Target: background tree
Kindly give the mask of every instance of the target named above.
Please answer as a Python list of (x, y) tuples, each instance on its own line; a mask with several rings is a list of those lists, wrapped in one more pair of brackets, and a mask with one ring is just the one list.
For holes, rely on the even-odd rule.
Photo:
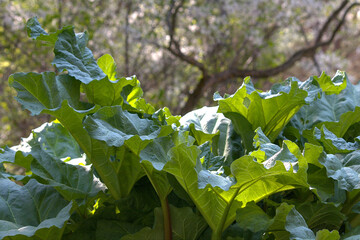
[[(309, 75), (319, 75), (322, 70), (331, 75), (338, 69), (346, 70), (352, 81), (356, 81), (360, 77), (357, 69), (359, 46), (359, 22), (358, 3), (350, 0), (315, 0), (299, 1), (259, 0), (255, 1), (245, 0), (146, 0), (72, 1), (68, 0), (48, 1), (41, 0), (27, 1), (22, 0), (8, 1), (0, 1), (0, 18), (2, 23), (0, 29), (0, 119), (0, 145), (9, 144), (20, 136), (28, 135), (28, 130), (38, 125), (40, 121), (50, 120), (46, 116), (41, 119), (30, 118), (20, 111), (18, 106), (13, 99), (14, 93), (7, 87), (7, 78), (12, 73), (20, 71), (43, 71), (51, 68), (52, 52), (44, 47), (36, 48), (36, 43), (27, 37), (24, 28), (27, 19), (36, 15), (44, 28), (51, 32), (64, 25), (74, 25), (77, 31), (88, 30), (90, 37), (90, 46), (96, 58), (106, 53), (110, 53), (118, 64), (118, 72), (124, 76), (137, 75), (141, 81), (147, 100), (158, 106), (169, 106), (174, 113), (185, 113), (200, 104), (211, 104), (212, 94), (216, 91), (231, 93), (238, 88), (244, 76), (251, 76), (258, 87), (266, 89), (274, 82), (290, 76), (295, 76), (302, 80)], [(42, 49), (35, 52), (31, 49)]]

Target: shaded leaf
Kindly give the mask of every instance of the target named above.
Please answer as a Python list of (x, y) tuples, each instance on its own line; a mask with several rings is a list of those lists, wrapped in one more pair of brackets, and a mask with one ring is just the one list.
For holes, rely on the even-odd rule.
[(286, 221), (285, 228), (290, 234), (290, 239), (294, 239), (299, 240), (304, 239), (315, 239), (315, 235), (308, 227), (304, 219), (298, 211), (294, 208), (292, 208), (288, 214), (286, 218)]
[(73, 209), (72, 204), (64, 200), (52, 187), (40, 184), (34, 179), (30, 180), (26, 185), (22, 187), (7, 179), (0, 179), (0, 238), (3, 239), (7, 237), (14, 239), (23, 239), (27, 237), (46, 240), (50, 235), (55, 239), (61, 239), (62, 233), (67, 221), (69, 220)]
[[(172, 228), (172, 235), (174, 240), (196, 240), (205, 229), (207, 225), (203, 218), (194, 214), (191, 208), (177, 208), (170, 205), (171, 216)], [(153, 228), (145, 228), (134, 234), (125, 236), (122, 240), (140, 239), (159, 240), (164, 239), (163, 227), (163, 223), (162, 212), (160, 208), (155, 208), (155, 220)]]
[(96, 237), (96, 239), (107, 240), (118, 240), (122, 239), (122, 237), (129, 234), (138, 232), (140, 230), (140, 226), (131, 223), (123, 222), (108, 220), (101, 220), (97, 222)]
[(297, 206), (297, 211), (302, 215), (306, 222), (309, 228), (316, 232), (323, 229), (334, 230), (339, 230), (342, 224), (345, 219), (345, 217), (338, 208), (331, 204), (317, 203), (309, 203), (309, 202)]
[(256, 232), (263, 231), (267, 230), (269, 226), (273, 224), (273, 220), (258, 206), (253, 202), (249, 202), (244, 208), (239, 208), (236, 212), (236, 220), (238, 224), (239, 224), (241, 228), (251, 230), (249, 231)]
[(120, 106), (114, 106), (110, 107), (104, 107), (91, 116), (87, 116), (84, 122), (85, 129), (86, 129), (92, 138), (106, 142), (107, 145), (112, 146), (119, 147), (125, 144), (133, 151), (138, 154), (149, 143), (158, 136), (161, 130), (161, 127), (157, 125), (152, 121), (147, 119), (142, 119), (136, 114), (129, 113), (128, 111), (123, 111)]
[(324, 147), (326, 152), (329, 153), (333, 154), (340, 153), (348, 153), (358, 149), (360, 147), (358, 142), (346, 142), (343, 138), (339, 138), (333, 133), (328, 130), (325, 126), (323, 124), (320, 131), (317, 127), (315, 127), (314, 132), (314, 138)]
[(344, 235), (343, 235), (341, 239), (346, 240), (356, 240), (360, 238), (360, 226), (359, 226), (355, 228), (354, 228)]
[(339, 159), (336, 155), (329, 154), (324, 158), (319, 159), (320, 163), (326, 168), (328, 177), (332, 178), (338, 182), (338, 187), (345, 190), (350, 191), (354, 189), (360, 189), (360, 183), (359, 172), (356, 170), (359, 170), (360, 157), (359, 151), (354, 152), (349, 154), (343, 159)]
[(287, 232), (285, 228), (286, 222), (286, 218), (289, 213), (293, 208), (294, 207), (293, 205), (289, 205), (286, 203), (282, 203), (276, 210), (276, 214), (274, 218), (273, 219), (273, 223), (269, 226), (268, 231), (273, 234), (276, 238), (278, 240), (286, 240), (290, 239), (290, 235), (288, 231)]
[[(22, 144), (24, 144), (23, 140), (21, 144), (20, 142), (20, 145), (12, 147), (12, 148), (5, 147), (0, 154), (0, 163), (11, 163), (24, 167), (28, 172), (30, 169), (30, 165), (33, 159), (33, 157), (27, 153), (31, 150), (22, 148)], [(25, 148), (27, 147), (26, 145)]]
[[(301, 132), (307, 129), (313, 129), (315, 125), (320, 129), (323, 124), (332, 132), (339, 137), (343, 136), (348, 128), (357, 121), (359, 113), (355, 108), (360, 105), (359, 96), (360, 96), (359, 92), (350, 82), (344, 73), (340, 72), (341, 74), (335, 76), (341, 76), (343, 73), (344, 80), (346, 83), (346, 88), (338, 94), (321, 94), (320, 99), (315, 99), (307, 105), (302, 107), (295, 116), (291, 119), (290, 123)], [(346, 112), (349, 116), (343, 116)], [(350, 112), (354, 110), (354, 114)], [(310, 78), (307, 82), (312, 80)]]

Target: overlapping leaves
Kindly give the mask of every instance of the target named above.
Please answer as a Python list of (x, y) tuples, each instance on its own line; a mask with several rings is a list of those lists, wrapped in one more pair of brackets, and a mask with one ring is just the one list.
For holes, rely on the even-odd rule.
[(60, 194), (55, 191), (52, 187), (40, 184), (34, 179), (30, 180), (26, 185), (22, 187), (7, 179), (0, 179), (0, 239), (25, 239), (26, 237), (40, 239), (44, 240), (51, 236), (55, 239), (61, 239), (62, 234), (66, 226), (66, 222), (69, 220), (73, 210), (72, 204), (63, 199)]
[[(172, 116), (167, 107), (157, 111), (142, 98), (143, 92), (136, 77), (121, 77), (117, 75), (115, 60), (109, 55), (104, 55), (96, 61), (87, 46), (88, 33), (75, 33), (73, 27), (65, 27), (53, 33), (46, 33), (35, 17), (27, 22), (28, 36), (53, 46), (55, 57), (53, 62), (59, 73), (17, 73), (10, 76), (9, 83), (18, 92), (17, 99), (31, 114), (49, 113), (58, 120), (34, 130), (30, 138), (24, 139), (18, 147), (0, 149), (0, 222), (0, 237), (22, 240), (24, 236), (46, 239), (49, 235), (67, 239), (95, 236), (104, 239), (210, 239), (254, 239), (349, 239), (359, 236), (360, 162), (359, 144), (360, 128), (360, 95), (357, 87), (352, 85), (344, 72), (338, 71), (332, 79), (324, 73), (302, 82), (294, 78), (273, 86), (269, 92), (263, 92), (255, 89), (249, 77), (245, 79), (243, 84), (234, 95), (215, 96), (219, 106), (197, 109), (181, 117)], [(13, 163), (25, 168), (26, 176), (6, 173)]]

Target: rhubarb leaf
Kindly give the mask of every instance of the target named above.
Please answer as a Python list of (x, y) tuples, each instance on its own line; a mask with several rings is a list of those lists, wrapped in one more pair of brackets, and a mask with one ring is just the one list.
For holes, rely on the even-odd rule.
[(1, 239), (19, 239), (33, 238), (45, 240), (50, 236), (54, 239), (60, 240), (67, 221), (69, 220), (73, 210), (72, 203), (65, 200), (50, 186), (43, 185), (32, 179), (24, 186), (20, 186), (9, 180), (5, 179), (0, 179), (0, 234)]

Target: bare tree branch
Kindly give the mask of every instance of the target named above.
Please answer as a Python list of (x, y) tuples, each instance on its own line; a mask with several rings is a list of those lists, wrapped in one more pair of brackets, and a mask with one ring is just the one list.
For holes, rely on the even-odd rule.
[(315, 43), (319, 43), (327, 30), (332, 21), (336, 19), (336, 18), (339, 14), (345, 7), (349, 2), (349, 0), (344, 0), (340, 5), (328, 18), (318, 33), (316, 38)]
[[(315, 67), (317, 71), (317, 74), (321, 74), (321, 69), (319, 64), (316, 58), (315, 54), (311, 57)], [(309, 40), (308, 39), (304, 28), (302, 24), (300, 22), (299, 25), (301, 33), (303, 36), (306, 44), (309, 44)]]
[[(194, 57), (184, 54), (181, 49), (180, 44), (176, 39), (175, 41), (175, 36), (177, 24), (177, 16), (180, 9), (184, 4), (185, 0), (178, 1), (174, 0), (172, 0), (171, 3), (167, 16), (166, 21), (168, 26), (169, 32), (170, 41), (167, 50), (175, 56), (182, 60), (183, 61), (188, 63), (200, 69), (201, 72), (206, 72), (205, 66), (200, 62), (195, 59)], [(180, 2), (176, 5), (175, 4), (176, 2)]]
[(320, 42), (316, 42), (312, 45), (308, 47), (303, 48), (297, 51), (291, 56), (283, 63), (279, 66), (268, 69), (260, 70), (238, 69), (230, 69), (226, 71), (230, 72), (229, 77), (243, 77), (250, 76), (260, 78), (268, 77), (273, 76), (291, 67), (299, 60), (304, 57), (312, 57), (316, 52), (317, 48), (328, 46), (334, 39), (336, 35), (339, 31), (341, 27), (344, 23), (347, 15), (352, 8), (360, 5), (360, 3), (353, 3), (346, 9), (341, 19), (333, 30), (329, 39), (325, 41)]
[(62, 12), (63, 8), (62, 4), (62, 0), (58, 0), (57, 2), (58, 6), (57, 5), (58, 9), (59, 18), (58, 21), (58, 28), (61, 29), (62, 27)]
[(132, 7), (132, 3), (131, 1), (127, 1), (126, 4), (125, 24), (125, 62), (125, 75), (128, 76), (130, 75), (130, 60), (129, 53), (130, 49), (129, 38), (129, 19), (131, 12)]
[[(305, 57), (314, 57), (315, 53), (319, 48), (327, 46), (331, 44), (337, 34), (344, 23), (347, 15), (351, 9), (355, 7), (360, 5), (360, 3), (354, 3), (347, 7), (343, 14), (341, 19), (331, 33), (330, 37), (325, 41), (321, 41), (323, 38), (331, 22), (333, 22), (342, 10), (343, 10), (349, 1), (345, 0), (341, 4), (328, 18), (320, 30), (315, 41), (313, 45), (305, 47), (297, 51), (289, 57), (286, 61), (279, 65), (275, 67), (261, 70), (257, 69), (228, 68), (227, 70), (211, 75), (204, 75), (198, 83), (193, 92), (188, 95), (188, 99), (184, 107), (181, 109), (181, 113), (183, 114), (191, 110), (195, 106), (199, 99), (199, 97), (205, 90), (210, 88), (215, 85), (227, 80), (231, 78), (243, 78), (247, 76), (251, 76), (257, 78), (262, 78), (274, 76), (292, 67), (296, 62)], [(196, 66), (195, 64), (192, 65)]]
[[(170, 49), (174, 41), (174, 36), (176, 31), (177, 23), (177, 15), (180, 9), (184, 4), (185, 0), (178, 1), (176, 0), (172, 0), (170, 6), (169, 10), (167, 14), (166, 20), (169, 31), (170, 40), (169, 47)], [(175, 4), (178, 2), (178, 5)]]

